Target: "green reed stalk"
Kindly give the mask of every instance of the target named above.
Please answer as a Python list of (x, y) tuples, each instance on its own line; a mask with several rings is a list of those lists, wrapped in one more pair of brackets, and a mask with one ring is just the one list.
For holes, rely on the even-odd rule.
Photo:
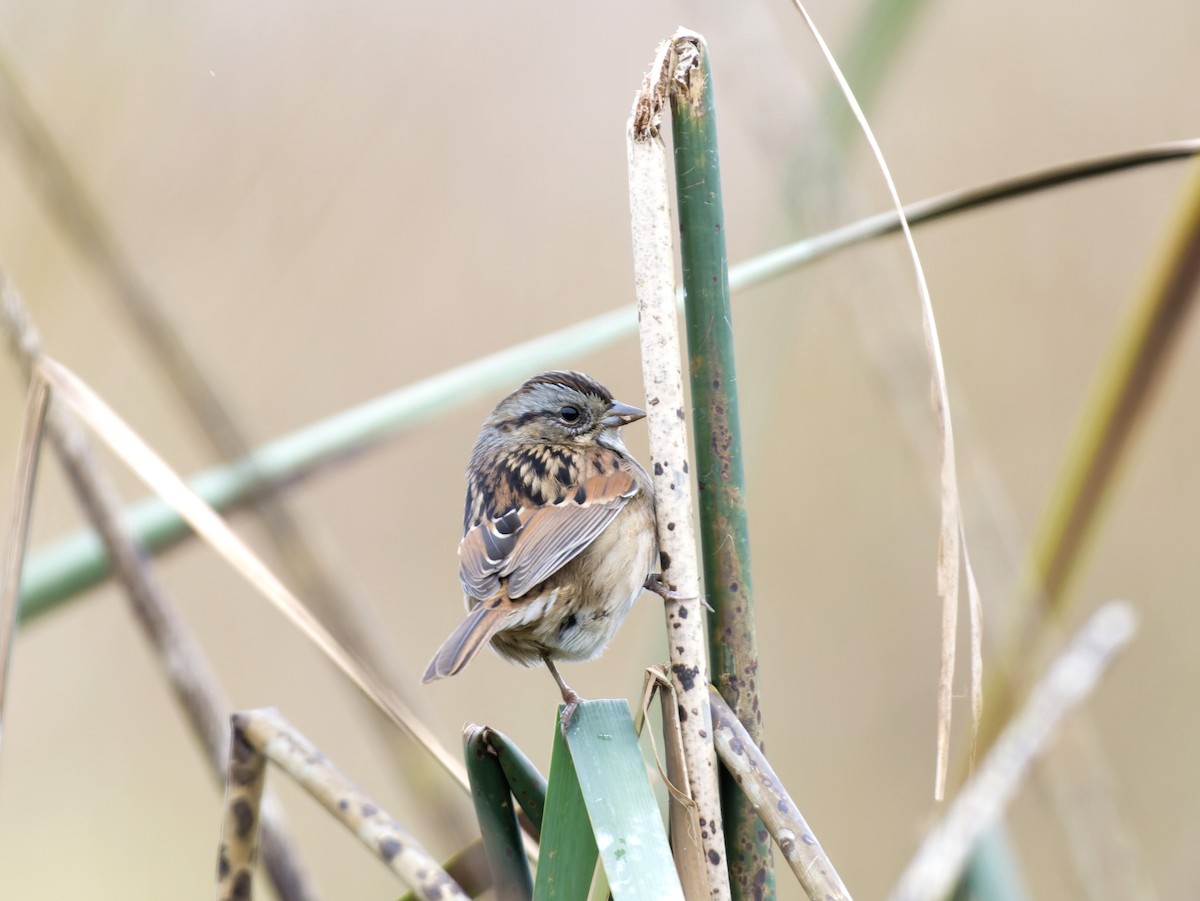
[[(710, 678), (757, 744), (762, 746), (762, 723), (756, 683), (758, 657), (753, 614), (748, 529), (730, 305), (730, 296), (711, 71), (705, 42), (696, 40), (699, 65), (687, 69), (687, 83), (673, 82), (670, 97), (690, 379), (692, 395), (705, 594), (715, 613), (709, 618)], [(722, 771), (720, 785), (731, 887), (735, 899), (774, 897), (774, 879), (771, 850), (764, 828), (746, 797), (727, 771)]]

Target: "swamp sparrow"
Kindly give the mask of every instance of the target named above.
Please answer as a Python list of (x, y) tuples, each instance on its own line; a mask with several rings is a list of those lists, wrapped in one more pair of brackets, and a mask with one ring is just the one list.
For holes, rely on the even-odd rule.
[(609, 390), (585, 374), (569, 371), (549, 371), (533, 377), (499, 403), (484, 424), (468, 463), (464, 534), (459, 546), (460, 578), (469, 612), (432, 659), (422, 679), (425, 683), (460, 672), (489, 641), (501, 656), (527, 666), (544, 661), (560, 687), (565, 704), (564, 726), (580, 699), (558, 674), (554, 660), (591, 660), (604, 650), (645, 584), (655, 564), (656, 544), (653, 492), (649, 476), (629, 453), (619, 435), (621, 426), (645, 417), (644, 411), (614, 400)]

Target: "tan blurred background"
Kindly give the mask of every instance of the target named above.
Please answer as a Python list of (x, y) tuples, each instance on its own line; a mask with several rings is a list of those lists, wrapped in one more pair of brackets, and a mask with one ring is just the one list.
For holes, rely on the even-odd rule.
[[(830, 80), (797, 16), (783, 3), (430, 4), (237, 2), (9, 2), (0, 3), (0, 50), (132, 257), (257, 443), (448, 367), (632, 301), (623, 129), (631, 98), (659, 40), (684, 23), (707, 35), (714, 61), (731, 260), (738, 260), (885, 206), (878, 173), (853, 139), (841, 182), (809, 162), (829, 131), (819, 110)], [(736, 314), (762, 658), (760, 684), (771, 758), (857, 898), (886, 891), (931, 821), (939, 610), (934, 596), (935, 460), (914, 285), (899, 245), (885, 241), (738, 298)], [(1086, 387), (1163, 231), (1185, 169), (1177, 164), (1069, 188), (922, 229), (917, 235), (938, 314), (959, 426), (969, 522), (989, 616), (999, 616), (1021, 541), (1041, 510)], [(210, 898), (220, 800), (119, 594), (107, 587), (36, 623), (18, 637), (0, 787), (0, 894), (12, 898)], [(1200, 5), (1186, 2), (1055, 4), (1023, 0), (1003, 5), (928, 2), (871, 109), (902, 197), (913, 199), (1077, 157), (1195, 135)], [(1200, 888), (1193, 850), (1200, 837), (1200, 720), (1196, 706), (1200, 514), (1199, 335), (1185, 336), (1077, 591), (1073, 619), (1111, 596), (1135, 601), (1143, 632), (1090, 707), (1121, 814), (1160, 897), (1194, 897)], [(293, 492), (301, 512), (377, 606), (410, 684), (462, 612), (455, 565), (466, 455), (489, 400), (320, 475)], [(82, 375), (184, 473), (216, 462), (110, 292), (49, 216), (6, 134), (0, 144), (0, 259), (32, 307), (50, 351)], [(161, 575), (239, 708), (274, 704), (407, 824), (423, 820), (341, 677), (208, 550), (191, 545), (162, 560)], [(468, 720), (496, 725), (546, 767), (556, 694), (551, 679), (485, 655), (459, 678), (415, 691), (452, 749)], [(329, 897), (396, 897), (397, 883), (307, 800), (277, 780), (311, 867)], [(1015, 803), (1012, 832), (1035, 898), (1080, 896), (1061, 826), (1036, 783)], [(644, 598), (603, 660), (564, 673), (587, 696), (636, 696), (644, 666), (664, 655), (659, 605)], [(0, 510), (7, 511), (23, 393), (14, 365), (0, 377)], [(35, 546), (82, 522), (50, 457), (38, 491)], [(575, 362), (635, 404), (642, 396), (634, 341)], [(814, 1), (810, 10), (837, 49), (866, 5)], [(632, 428), (628, 443), (645, 460), (645, 430)], [(443, 837), (421, 835), (439, 855), (455, 850)], [(260, 546), (262, 534), (243, 515), (238, 527)], [(780, 897), (801, 896), (784, 869)], [(143, 493), (122, 473), (127, 499)]]

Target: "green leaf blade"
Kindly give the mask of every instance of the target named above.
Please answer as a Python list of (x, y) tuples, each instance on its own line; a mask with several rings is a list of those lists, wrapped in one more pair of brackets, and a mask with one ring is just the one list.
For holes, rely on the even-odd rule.
[(612, 699), (581, 702), (567, 729), (567, 741), (582, 797), (614, 899), (618, 901), (660, 901), (684, 898), (661, 815), (646, 773), (646, 767), (626, 702)]
[(464, 752), (472, 795), (497, 898), (507, 901), (526, 901), (532, 897), (533, 883), (507, 778), (499, 759), (488, 743), (488, 729), (470, 724), (464, 732)]
[(556, 717), (550, 776), (547, 787), (540, 851), (534, 894), (535, 901), (584, 901), (587, 897), (598, 853), (573, 761), (562, 735)]

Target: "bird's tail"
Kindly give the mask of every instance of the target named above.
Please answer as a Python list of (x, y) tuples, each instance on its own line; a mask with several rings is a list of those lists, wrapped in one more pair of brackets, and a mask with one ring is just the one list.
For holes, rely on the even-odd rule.
[(455, 675), (467, 665), (499, 630), (508, 611), (504, 604), (487, 602), (477, 605), (441, 646), (430, 662), (422, 678), (422, 683), (428, 683), (440, 678)]

